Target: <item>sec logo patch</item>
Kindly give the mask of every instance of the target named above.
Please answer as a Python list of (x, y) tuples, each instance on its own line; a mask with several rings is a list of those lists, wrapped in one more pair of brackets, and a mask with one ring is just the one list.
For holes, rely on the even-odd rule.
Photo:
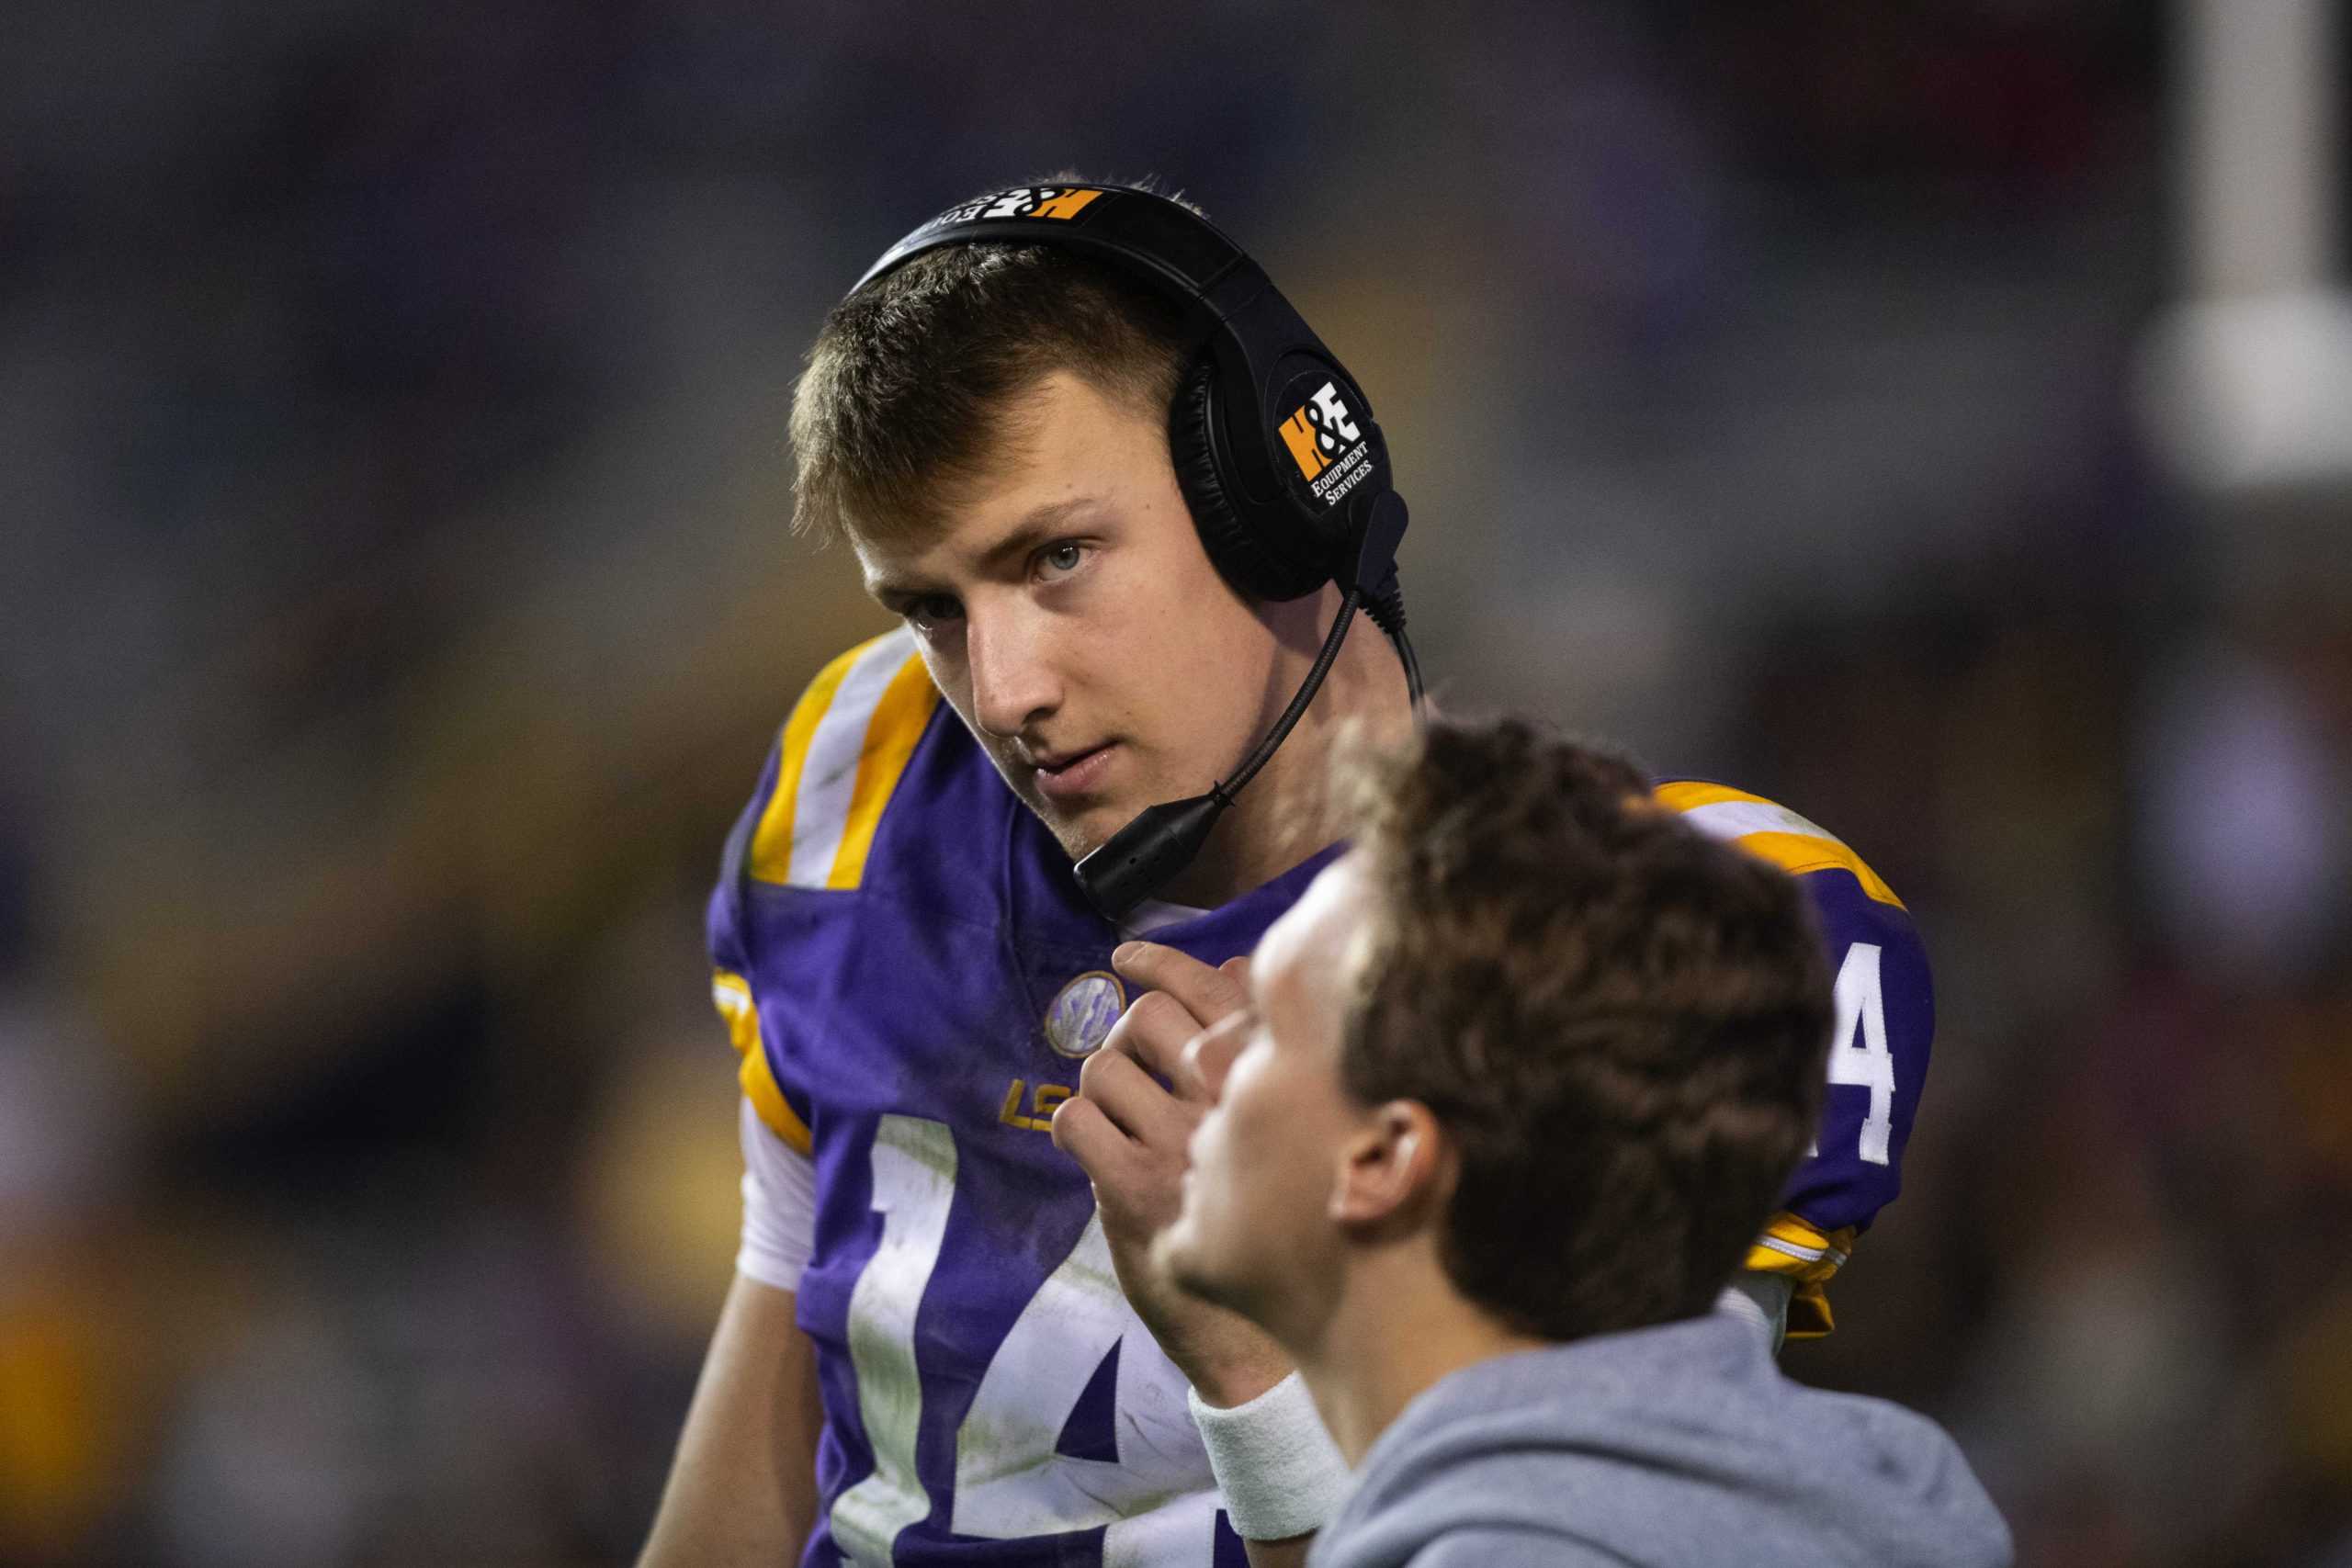
[(1104, 971), (1093, 971), (1080, 975), (1062, 987), (1047, 1008), (1044, 1022), (1047, 1043), (1058, 1054), (1070, 1058), (1083, 1058), (1101, 1047), (1126, 1003), (1123, 984), (1115, 976)]

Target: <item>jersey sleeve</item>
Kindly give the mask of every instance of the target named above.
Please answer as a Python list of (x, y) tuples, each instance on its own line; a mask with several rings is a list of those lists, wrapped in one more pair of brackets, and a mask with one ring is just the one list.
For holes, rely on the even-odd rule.
[(709, 918), (710, 944), (713, 960), (712, 997), (739, 1059), (738, 1078), (746, 1102), (768, 1130), (790, 1148), (805, 1157), (812, 1153), (812, 1141), (804, 1114), (788, 1101), (775, 1077), (763, 1040), (758, 1008), (748, 977), (750, 965), (738, 942), (735, 902), (724, 880), (713, 896)]
[(739, 1134), (745, 1168), (741, 1184), (742, 1214), (736, 1269), (741, 1275), (783, 1291), (797, 1292), (801, 1275), (813, 1254), (816, 1205), (815, 1164), (809, 1156), (787, 1145), (765, 1122), (748, 1097), (741, 1102)]
[(826, 665), (798, 698), (770, 751), (753, 795), (730, 833), (707, 916), (714, 1000), (737, 1053), (741, 1090), (761, 1121), (786, 1145), (806, 1157), (813, 1147), (807, 1110), (777, 1078), (763, 1036), (758, 976), (791, 967), (789, 954), (757, 953), (748, 899), (753, 882), (817, 890), (851, 890), (860, 884), (884, 807), (939, 701), (910, 634), (901, 629), (860, 644)]
[(1746, 1262), (1749, 1269), (1787, 1276), (1794, 1285), (1787, 1328), (1791, 1337), (1818, 1337), (1834, 1326), (1825, 1287), (1851, 1253), (1856, 1238), (1899, 1190), (1901, 1165), (1928, 1071), (1934, 1025), (1932, 985), (1925, 949), (1901, 899), (1853, 851), (1820, 827), (1769, 800), (1720, 784), (1680, 782), (1660, 786), (1659, 798), (1702, 829), (1773, 863), (1797, 877), (1812, 900), (1835, 981), (1836, 1021), (1828, 1060), (1828, 1082), (1818, 1136)]

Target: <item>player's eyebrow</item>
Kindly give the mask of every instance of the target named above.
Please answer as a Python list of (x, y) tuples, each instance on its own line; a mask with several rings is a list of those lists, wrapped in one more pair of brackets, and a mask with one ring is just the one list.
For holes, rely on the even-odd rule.
[[(1001, 570), (1008, 562), (1023, 559), (1067, 527), (1072, 519), (1101, 507), (1100, 497), (1084, 494), (1035, 507), (1017, 520), (1007, 532), (982, 547), (971, 558), (978, 576)], [(869, 595), (887, 604), (894, 597), (902, 599), (934, 591), (934, 586), (915, 577), (896, 575), (888, 570), (866, 569), (864, 584)]]

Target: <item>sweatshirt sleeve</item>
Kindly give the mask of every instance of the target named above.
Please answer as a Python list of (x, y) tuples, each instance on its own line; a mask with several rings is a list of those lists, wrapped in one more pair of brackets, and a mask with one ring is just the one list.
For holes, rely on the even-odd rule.
[(1547, 1531), (1508, 1529), (1476, 1529), (1451, 1531), (1421, 1547), (1408, 1561), (1410, 1568), (1623, 1568), (1624, 1559)]

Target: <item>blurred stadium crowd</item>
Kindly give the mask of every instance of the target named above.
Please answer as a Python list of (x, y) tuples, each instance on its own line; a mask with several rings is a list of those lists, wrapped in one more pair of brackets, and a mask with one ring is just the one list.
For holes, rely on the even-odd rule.
[(0, 62), (0, 1560), (209, 1564), (619, 1562), (641, 1539), (730, 1262), (737, 1210), (733, 1059), (707, 1007), (700, 899), (776, 722), (818, 661), (879, 624), (844, 561), (791, 543), (782, 427), (797, 355), (829, 299), (898, 231), (970, 191), (1061, 166), (1174, 179), (1263, 258), (1377, 399), (1415, 513), (1405, 573), (1425, 662), (1450, 703), (1530, 709), (1784, 800), (1847, 838), (1905, 895), (1937, 957), (1942, 1028), (1905, 1190), (1836, 1289), (1839, 1332), (1784, 1357), (1795, 1376), (1910, 1401), (1955, 1428), (2039, 1565), (2352, 1564), (2352, 576), (2324, 560), (2263, 566), (2233, 509), (2173, 489), (2132, 414), (2134, 347), (2172, 288), (2161, 18), (2129, 0), (1849, 6), (1824, 0), (1417, 6), (985, 7), (650, 3), (458, 8), (96, 1), (12, 17)]

